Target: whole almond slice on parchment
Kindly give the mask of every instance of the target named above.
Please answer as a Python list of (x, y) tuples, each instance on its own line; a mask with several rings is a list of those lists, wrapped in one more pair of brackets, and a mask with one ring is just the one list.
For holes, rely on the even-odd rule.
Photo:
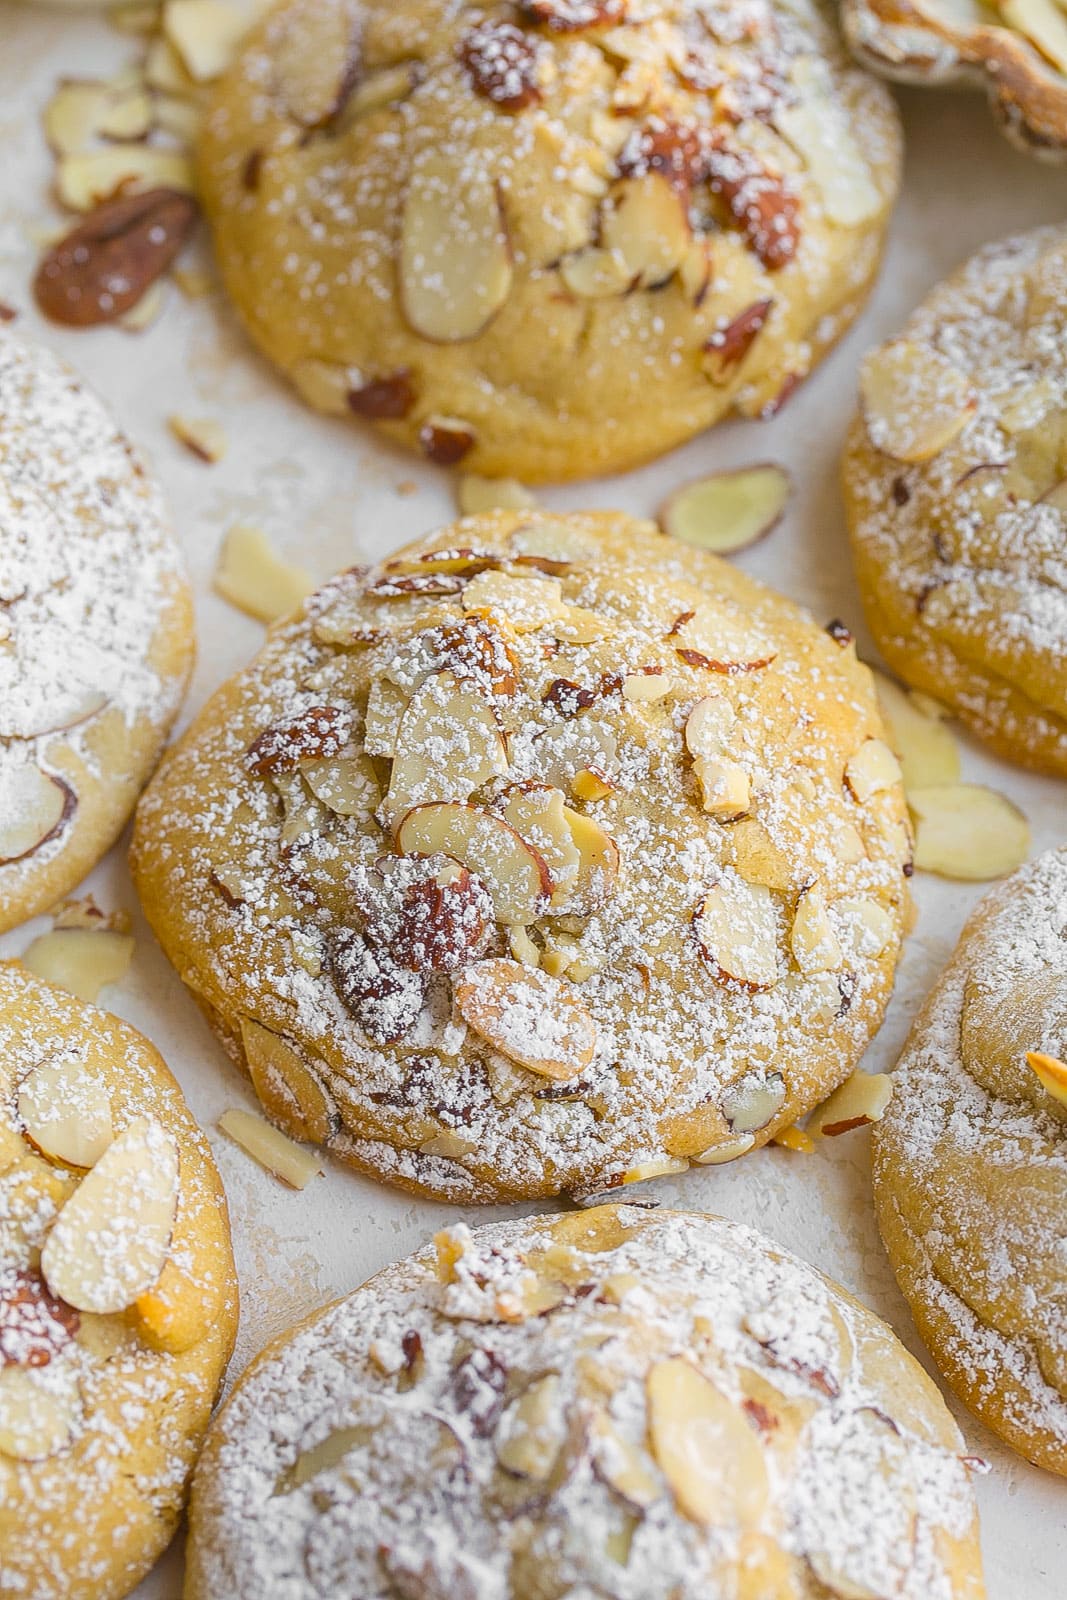
[(454, 994), (456, 1008), (468, 1025), (504, 1056), (540, 1075), (562, 1081), (577, 1077), (592, 1061), (597, 1045), (596, 1023), (568, 984), (541, 971), (502, 957), (481, 962), (467, 969)]
[(960, 880), (983, 881), (1003, 876), (1020, 866), (1028, 854), (1031, 836), (1028, 821), (1019, 808), (998, 792), (980, 785), (944, 784), (912, 789), (907, 796), (915, 827), (914, 865), (919, 869)]
[(682, 486), (668, 498), (659, 516), (665, 533), (685, 543), (722, 555), (738, 552), (757, 541), (774, 528), (783, 513), (791, 491), (791, 480), (784, 469), (772, 464), (761, 465), (716, 473)]
[(132, 936), (108, 928), (55, 928), (31, 943), (21, 957), (23, 964), (38, 977), (90, 1003), (95, 1003), (102, 988), (121, 980), (128, 970), (134, 953), (135, 942)]

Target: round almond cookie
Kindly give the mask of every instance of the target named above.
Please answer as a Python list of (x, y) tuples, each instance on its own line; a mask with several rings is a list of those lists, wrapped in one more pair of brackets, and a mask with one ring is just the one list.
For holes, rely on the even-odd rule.
[(488, 0), (474, 8), (438, 0), (287, 0), (253, 34), (215, 90), (200, 147), (199, 181), (227, 287), (253, 339), (317, 410), (375, 420), (387, 434), (437, 462), (486, 474), (560, 480), (624, 469), (669, 449), (734, 411), (770, 415), (854, 319), (875, 274), (900, 171), (897, 114), (884, 88), (853, 65), (816, 0)]
[(17, 963), (0, 963), (0, 1600), (117, 1600), (132, 1590), (171, 1540), (183, 1509), (187, 1485), (232, 1348), (237, 1327), (237, 1290), (225, 1196), (206, 1141), (190, 1115), (178, 1086), (151, 1045), (127, 1024), (37, 980)]
[(99, 400), (55, 356), (0, 329), (0, 733), (0, 933), (45, 909), (72, 889), (115, 841), (154, 765), (181, 702), (193, 657), (191, 599), (157, 485)]
[(916, 1322), (942, 1372), (964, 1402), (1015, 1449), (1040, 1466), (1067, 1476), (1067, 925), (1067, 851), (1066, 847), (1045, 854), (986, 895), (964, 930), (960, 944), (917, 1019), (894, 1077), (895, 1091), (885, 1119), (874, 1129), (874, 1180), (881, 1232)]
[(141, 804), (131, 860), (145, 910), (167, 953), (274, 1118), (295, 1137), (319, 1140), (360, 1168), (432, 1196), (483, 1201), (582, 1193), (743, 1154), (807, 1111), (849, 1073), (882, 1018), (906, 921), (909, 842), (898, 767), (883, 738), (869, 675), (850, 646), (732, 567), (618, 513), (551, 519), (506, 512), (466, 519), (401, 551), (376, 569), (344, 572), (272, 633), (258, 659), (218, 693), (165, 763)]
[(313, 1600), (317, 1597), (574, 1600), (860, 1600), (978, 1600), (984, 1595), (973, 1498), (961, 1437), (934, 1385), (885, 1324), (834, 1284), (748, 1227), (711, 1216), (605, 1206), (592, 1211), (440, 1232), (432, 1244), (272, 1343), (245, 1374), (211, 1430), (194, 1482), (185, 1600)]
[(1067, 566), (1067, 378), (1061, 358), (1067, 333), (1067, 228), (1049, 227), (988, 246), (931, 293), (894, 340), (867, 357), (861, 376), (862, 406), (851, 432), (844, 462), (844, 484), (855, 564), (870, 627), (887, 661), (907, 682), (943, 700), (1001, 756), (1039, 770), (1067, 776)]

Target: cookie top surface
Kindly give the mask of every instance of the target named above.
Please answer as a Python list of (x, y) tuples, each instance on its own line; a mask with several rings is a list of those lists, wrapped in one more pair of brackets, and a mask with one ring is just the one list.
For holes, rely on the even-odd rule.
[(885, 90), (850, 64), (831, 25), (813, 0), (596, 0), (467, 5), (445, 0), (291, 0), (265, 20), (217, 88), (200, 148), (200, 184), (227, 284), (253, 337), (319, 409), (371, 418), (435, 460), (532, 479), (586, 476), (627, 466), (671, 447), (737, 407), (751, 416), (780, 403), (853, 317), (871, 280), (898, 177), (900, 135)]
[(433, 1195), (486, 1199), (587, 1191), (744, 1152), (805, 1112), (849, 1072), (879, 1022), (889, 992), (907, 906), (908, 837), (897, 765), (884, 743), (867, 669), (794, 607), (731, 567), (617, 513), (550, 519), (505, 512), (454, 524), (374, 568), (343, 573), (272, 634), (259, 658), (215, 697), (162, 769), (142, 803), (132, 859), (143, 903), (169, 955), (284, 1127), (322, 1140), (361, 1167)]
[(180, 702), (192, 655), (190, 602), (157, 485), (99, 400), (55, 357), (0, 330), (0, 765), (0, 930), (40, 911), (76, 884), (117, 834), (156, 756)]
[[(896, 1073), (894, 1098), (874, 1137), (876, 1191), (881, 1224), (895, 1267), (933, 1353), (955, 1388), (984, 1421), (1032, 1460), (1067, 1475), (1067, 1255), (1064, 1244), (1067, 1189), (1067, 848), (1049, 852), (997, 887), (981, 902), (915, 1027)], [(1027, 1062), (1028, 1051), (1049, 1058), (1044, 1079)]]
[(108, 1600), (128, 1593), (165, 1547), (179, 1519), (187, 1483), (233, 1343), (237, 1320), (237, 1292), (224, 1195), (206, 1142), (190, 1116), (180, 1090), (154, 1049), (128, 1025), (37, 980), (16, 962), (0, 963), (0, 1595), (50, 1600)]
[(883, 1323), (829, 1281), (749, 1228), (711, 1216), (605, 1207), (588, 1212), (493, 1225), (472, 1233), (461, 1224), (271, 1345), (245, 1375), (211, 1433), (194, 1485), (186, 1597), (362, 1595), (366, 1600), (583, 1596), (661, 1600), (921, 1594), (933, 1600), (982, 1595), (972, 1495), (960, 1437), (936, 1389)]
[(850, 436), (844, 471), (855, 557), (873, 631), (891, 663), (908, 680), (945, 700), (1003, 755), (1067, 775), (1067, 558), (1067, 381), (1061, 356), (1067, 331), (1067, 232), (1045, 228), (988, 246), (928, 296), (896, 339), (868, 357), (861, 378), (864, 405)]

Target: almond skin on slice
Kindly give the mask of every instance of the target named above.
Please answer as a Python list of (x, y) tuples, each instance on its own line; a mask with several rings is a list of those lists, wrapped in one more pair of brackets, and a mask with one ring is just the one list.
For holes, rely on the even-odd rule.
[(0, 867), (28, 858), (57, 836), (73, 816), (77, 804), (75, 794), (63, 780), (29, 763), (6, 770), (0, 777)]
[(578, 853), (578, 871), (566, 897), (566, 903), (573, 908), (593, 909), (611, 898), (621, 867), (621, 854), (617, 843), (600, 825), (587, 815), (565, 806), (564, 812), (573, 843)]
[(868, 355), (861, 368), (860, 393), (868, 434), (875, 448), (896, 460), (919, 464), (933, 458), (959, 435), (975, 413), (977, 403), (968, 378), (932, 346), (901, 339)]
[(59, 1057), (44, 1061), (30, 1071), (20, 1084), (17, 1107), (24, 1133), (46, 1157), (61, 1164), (90, 1169), (114, 1140), (110, 1098), (103, 1080), (78, 1060)]
[(48, 249), (40, 263), (34, 279), (34, 294), (39, 310), (51, 321), (65, 326), (84, 327), (115, 321), (136, 305), (151, 285), (161, 277), (191, 236), (199, 215), (196, 201), (188, 194), (163, 188), (154, 188), (138, 193), (121, 195), (96, 207), (87, 217)]
[(649, 1432), (653, 1453), (683, 1514), (702, 1526), (755, 1522), (764, 1510), (767, 1498), (767, 1474), (761, 1447), (743, 1412), (685, 1358), (673, 1357), (653, 1364), (646, 1381)]
[(908, 793), (908, 803), (915, 826), (915, 868), (959, 880), (980, 881), (1001, 877), (1015, 870), (1026, 859), (1030, 846), (1030, 827), (1024, 814), (1004, 796), (982, 785), (951, 784), (918, 788)]
[(250, 771), (258, 777), (297, 771), (304, 762), (339, 756), (347, 744), (351, 729), (351, 718), (340, 707), (325, 704), (311, 706), (282, 723), (269, 727), (252, 742), (246, 753), (246, 763)]
[(892, 1096), (893, 1090), (892, 1077), (887, 1074), (871, 1074), (856, 1070), (813, 1113), (807, 1124), (808, 1135), (833, 1137), (881, 1120)]
[(433, 151), (413, 170), (404, 203), (398, 266), (402, 308), (412, 331), (434, 342), (449, 343), (474, 339), (489, 323), (506, 300), (512, 281), (512, 266), (498, 195), (492, 177), (483, 164), (466, 157), (461, 161), (443, 151)]
[(495, 958), (472, 965), (454, 989), (455, 1008), (471, 1028), (504, 1056), (540, 1075), (562, 1081), (576, 1078), (591, 1063), (597, 1046), (597, 1028), (591, 1016), (564, 981), (506, 958)]
[(415, 692), (403, 714), (397, 731), (389, 788), (384, 801), (385, 817), (395, 821), (416, 806), (432, 801), (466, 801), (472, 792), (493, 777), (503, 776), (508, 770), (507, 751), (497, 714), (489, 698), (471, 684), (458, 679), (450, 670), (430, 674)]
[(659, 516), (664, 533), (685, 543), (722, 555), (738, 552), (759, 540), (773, 529), (783, 513), (791, 491), (791, 480), (784, 469), (771, 463), (748, 468), (714, 474), (684, 486), (670, 495)]
[(1067, 1107), (1067, 1064), (1043, 1052), (1028, 1051), (1026, 1055), (1027, 1063), (1050, 1096)]
[(339, 1131), (340, 1117), (333, 1100), (319, 1076), (303, 1059), (289, 1042), (251, 1019), (241, 1018), (241, 1038), (250, 1075), (258, 1096), (267, 1111), (284, 1123), (300, 1138), (323, 1144)]
[(450, 855), (483, 883), (492, 898), (496, 919), (506, 925), (529, 925), (544, 911), (553, 891), (552, 877), (543, 858), (503, 819), (465, 803), (447, 802), (419, 805), (403, 816), (396, 833), (397, 848), (405, 854)]
[(778, 982), (777, 933), (772, 892), (764, 886), (746, 883), (742, 880), (725, 878), (708, 891), (694, 918), (694, 929), (701, 952), (718, 977), (754, 992), (772, 987)]
[(15, 1366), (30, 1369), (46, 1366), (76, 1337), (80, 1324), (80, 1315), (76, 1310), (50, 1294), (40, 1274), (33, 1271), (0, 1267), (0, 1368)]
[(282, 31), (272, 39), (273, 87), (286, 115), (306, 129), (322, 126), (341, 111), (357, 82), (361, 66), (358, 21), (355, 6), (319, 4), (308, 10), (286, 13)]
[(22, 956), (22, 964), (37, 976), (87, 1002), (95, 1003), (102, 988), (120, 981), (129, 969), (135, 949), (135, 942), (132, 936), (103, 928), (97, 929), (56, 928), (32, 942)]
[(50, 1290), (81, 1311), (111, 1313), (125, 1310), (157, 1281), (167, 1258), (176, 1214), (179, 1182), (178, 1151), (173, 1139), (156, 1121), (137, 1118), (112, 1142), (59, 1213), (42, 1250), (41, 1268)]

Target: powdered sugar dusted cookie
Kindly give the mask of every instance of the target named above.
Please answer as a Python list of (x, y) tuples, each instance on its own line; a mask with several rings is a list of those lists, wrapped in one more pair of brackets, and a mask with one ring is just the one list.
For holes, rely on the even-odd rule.
[(862, 371), (862, 413), (854, 424), (843, 468), (854, 555), (870, 626), (886, 659), (906, 681), (942, 699), (1003, 757), (1067, 776), (1067, 379), (1062, 358), (1067, 331), (1067, 230), (1045, 228), (986, 247), (928, 297), (895, 340), (869, 356)]
[(43, 910), (73, 888), (113, 842), (133, 807), (177, 711), (193, 657), (191, 602), (158, 490), (138, 455), (97, 398), (55, 357), (0, 332), (0, 932)]
[(753, 1230), (715, 1217), (604, 1206), (590, 1212), (440, 1232), (433, 1244), (272, 1344), (246, 1374), (211, 1432), (194, 1485), (186, 1600), (335, 1597), (494, 1600), (597, 1596), (612, 1600), (887, 1600), (891, 1596), (977, 1600), (983, 1595), (973, 1499), (960, 1436), (934, 1386), (885, 1325), (836, 1286)]
[(5, 1600), (116, 1600), (130, 1592), (168, 1544), (181, 1514), (186, 1486), (236, 1334), (237, 1293), (224, 1194), (207, 1145), (159, 1055), (132, 1027), (37, 980), (15, 962), (0, 964), (0, 1595)]
[(912, 1032), (894, 1079), (896, 1089), (886, 1117), (874, 1130), (874, 1176), (881, 1231), (916, 1321), (943, 1373), (967, 1405), (1023, 1455), (1045, 1468), (1067, 1475), (1067, 889), (1067, 847), (1046, 854), (994, 889), (980, 904)]
[(436, 0), (289, 0), (257, 31), (217, 89), (201, 143), (200, 181), (226, 284), (253, 338), (317, 410), (374, 419), (388, 434), (441, 463), (535, 480), (580, 477), (623, 468), (664, 451), (737, 409), (750, 416), (775, 410), (853, 319), (874, 276), (898, 179), (900, 134), (886, 91), (850, 63), (832, 26), (814, 0), (490, 0), (476, 7)]
[(273, 633), (258, 659), (214, 698), (163, 768), (141, 804), (132, 861), (144, 907), (173, 963), (281, 1126), (369, 1170), (430, 1195), (485, 1200), (587, 1192), (744, 1154), (811, 1107), (847, 1075), (881, 1021), (907, 913), (908, 834), (896, 760), (884, 742), (869, 675), (840, 631), (831, 639), (792, 606), (724, 563), (616, 513), (546, 519), (505, 512), (461, 521), (369, 570), (344, 572)]

